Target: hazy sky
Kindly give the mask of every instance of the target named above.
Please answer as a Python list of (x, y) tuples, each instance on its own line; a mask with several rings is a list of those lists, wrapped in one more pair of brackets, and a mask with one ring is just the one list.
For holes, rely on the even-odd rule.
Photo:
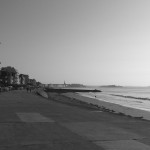
[(65, 79), (67, 83), (79, 83), (91, 85), (94, 84), (104, 85), (108, 84), (127, 85), (138, 85), (145, 86), (150, 85), (150, 0), (0, 0), (0, 39), (1, 43), (0, 48), (0, 56), (1, 66), (13, 66), (21, 73), (28, 74), (30, 78), (34, 78), (43, 83), (63, 83)]

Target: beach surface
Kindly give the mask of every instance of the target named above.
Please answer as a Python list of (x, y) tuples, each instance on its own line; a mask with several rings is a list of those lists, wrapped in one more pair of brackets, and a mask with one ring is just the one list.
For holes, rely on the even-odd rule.
[(0, 149), (3, 150), (36, 150), (51, 150), (49, 149), (56, 150), (150, 150), (150, 134), (149, 129), (150, 125), (150, 121), (140, 119), (121, 115), (108, 112), (101, 109), (96, 106), (87, 104), (87, 103), (79, 101), (75, 99), (71, 99), (63, 95), (55, 93), (48, 93), (49, 98), (44, 98), (34, 93), (28, 93), (22, 90), (23, 91), (15, 91), (0, 93)]

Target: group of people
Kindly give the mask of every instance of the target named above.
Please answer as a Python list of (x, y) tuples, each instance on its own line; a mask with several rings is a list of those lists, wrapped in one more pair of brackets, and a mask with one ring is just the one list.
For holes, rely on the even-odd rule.
[(28, 85), (27, 86), (26, 88), (27, 92), (32, 92), (32, 86)]

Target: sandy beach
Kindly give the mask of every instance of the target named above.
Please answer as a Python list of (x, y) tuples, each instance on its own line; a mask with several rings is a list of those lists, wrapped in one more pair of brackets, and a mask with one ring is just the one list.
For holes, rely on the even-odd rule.
[(58, 102), (64, 104), (75, 106), (88, 109), (93, 110), (93, 109), (96, 110), (100, 110), (102, 109), (98, 107), (93, 104), (93, 105), (86, 102), (79, 100), (81, 99), (73, 98), (73, 96), (71, 97), (65, 94), (51, 93), (46, 93), (48, 94), (48, 98), (50, 99)]
[[(90, 106), (95, 106), (95, 107), (103, 109), (105, 111), (107, 111), (120, 114), (129, 116), (134, 117), (140, 118), (148, 120), (150, 120), (150, 112), (145, 110), (132, 108), (133, 107), (128, 107), (113, 103), (108, 102), (101, 100), (96, 99), (82, 96), (76, 93), (63, 93), (65, 94), (61, 94), (61, 96), (64, 96), (70, 98), (70, 101), (76, 100), (92, 105)], [(55, 100), (56, 98), (60, 99), (60, 95), (59, 98), (58, 97), (59, 96), (56, 96), (57, 94), (54, 94), (53, 97)], [(50, 97), (50, 94), (49, 95)], [(52, 97), (52, 94), (51, 95)]]

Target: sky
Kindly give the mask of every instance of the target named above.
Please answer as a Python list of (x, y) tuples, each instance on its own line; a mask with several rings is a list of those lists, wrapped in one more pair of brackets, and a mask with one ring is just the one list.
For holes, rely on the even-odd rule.
[(64, 83), (64, 81), (69, 84), (74, 83), (79, 83), (87, 85), (110, 85), (112, 84), (126, 86), (150, 86), (150, 8), (149, 10), (150, 0), (0, 0), (0, 63), (1, 61), (0, 67), (12, 66), (16, 68), (20, 74), (28, 74), (31, 78), (35, 78), (36, 80), (46, 84), (53, 83)]

